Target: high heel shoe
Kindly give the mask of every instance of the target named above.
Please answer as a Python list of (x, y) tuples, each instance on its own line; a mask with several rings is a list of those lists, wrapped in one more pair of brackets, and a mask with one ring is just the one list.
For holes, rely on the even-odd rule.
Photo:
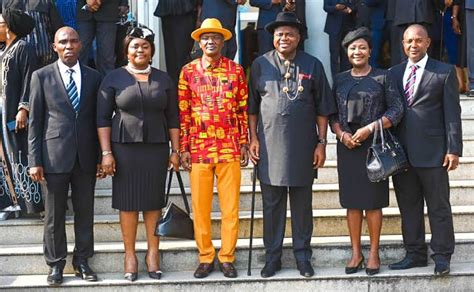
[(147, 255), (145, 255), (145, 258), (144, 258), (147, 270), (148, 276), (153, 279), (160, 280), (162, 276), (162, 271), (158, 269), (159, 270), (153, 271), (149, 271), (148, 264), (146, 260)]
[(348, 274), (352, 274), (357, 272), (361, 270), (365, 267), (365, 263), (364, 262), (365, 260), (363, 256), (362, 257), (362, 258), (358, 264), (354, 267), (350, 267), (346, 266), (345, 269), (345, 273)]
[[(372, 276), (379, 273), (380, 271), (380, 259), (378, 255), (377, 254), (378, 263), (378, 267), (376, 268), (372, 268), (366, 267), (366, 273), (368, 276)], [(370, 261), (370, 258), (369, 259)]]
[(370, 276), (377, 274), (380, 272), (380, 267), (376, 268), (373, 269), (371, 268), (366, 268), (366, 274)]
[(135, 255), (135, 259), (137, 263), (136, 266), (136, 268), (137, 272), (125, 272), (124, 275), (124, 279), (129, 280), (127, 281), (133, 282), (137, 280), (138, 278), (138, 261)]

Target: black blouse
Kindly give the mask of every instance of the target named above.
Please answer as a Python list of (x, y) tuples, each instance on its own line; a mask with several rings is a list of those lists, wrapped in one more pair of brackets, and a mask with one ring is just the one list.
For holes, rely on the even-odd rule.
[(97, 103), (97, 127), (112, 127), (112, 142), (127, 143), (135, 142), (154, 143), (166, 143), (170, 140), (168, 130), (171, 128), (179, 128), (179, 119), (178, 106), (175, 86), (168, 75), (164, 72), (157, 69), (153, 68), (148, 80), (148, 84), (140, 86), (138, 81), (125, 68), (119, 68), (110, 72), (103, 80), (99, 91)]
[(353, 111), (354, 107), (350, 100), (356, 96), (362, 104), (362, 110), (360, 111), (356, 120), (361, 126), (365, 126), (378, 119), (384, 116), (394, 125), (399, 123), (404, 113), (404, 105), (402, 97), (396, 87), (396, 83), (391, 76), (389, 71), (373, 68), (367, 76), (360, 78), (354, 78), (349, 70), (336, 75), (333, 87), (333, 94), (337, 104), (338, 109), (338, 113), (330, 117), (331, 125), (337, 121), (344, 131), (351, 132), (348, 122), (354, 122), (353, 112), (349, 113), (349, 108)]

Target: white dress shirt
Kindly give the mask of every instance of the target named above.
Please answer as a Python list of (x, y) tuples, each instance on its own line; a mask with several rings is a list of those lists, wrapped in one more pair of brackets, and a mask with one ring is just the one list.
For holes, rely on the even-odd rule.
[(428, 60), (428, 54), (424, 54), (426, 55), (420, 60), (416, 63), (414, 63), (408, 59), (408, 62), (404, 73), (403, 80), (403, 87), (404, 89), (407, 83), (408, 79), (408, 78), (411, 72), (412, 71), (411, 66), (415, 64), (419, 66), (419, 67), (416, 72), (416, 78), (414, 86), (414, 94), (416, 94), (419, 85), (427, 62)]
[(65, 65), (60, 59), (57, 61), (61, 77), (65, 87), (66, 88), (69, 83), (70, 79), (70, 74), (67, 70), (71, 69), (75, 70), (72, 76), (76, 84), (77, 89), (79, 98), (80, 101), (81, 91), (81, 71), (79, 63), (79, 60), (73, 67), (69, 67)]

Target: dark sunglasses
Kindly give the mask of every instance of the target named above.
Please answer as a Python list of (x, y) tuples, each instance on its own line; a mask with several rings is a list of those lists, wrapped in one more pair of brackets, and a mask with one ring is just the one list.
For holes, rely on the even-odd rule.
[(149, 29), (145, 27), (129, 27), (128, 32), (127, 30), (127, 35), (133, 37), (140, 38), (148, 41), (152, 43), (154, 42), (154, 38), (155, 36), (152, 30)]

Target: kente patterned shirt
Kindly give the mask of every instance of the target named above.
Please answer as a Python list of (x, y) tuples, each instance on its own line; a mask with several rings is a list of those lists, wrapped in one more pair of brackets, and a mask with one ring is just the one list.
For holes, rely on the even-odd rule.
[(247, 110), (248, 90), (243, 67), (224, 57), (222, 57), (204, 69), (200, 58), (193, 61), (184, 66), (180, 75), (178, 87), (178, 92), (180, 116), (180, 152), (191, 152), (191, 163), (216, 163), (240, 161), (240, 146), (248, 144), (248, 123)]

